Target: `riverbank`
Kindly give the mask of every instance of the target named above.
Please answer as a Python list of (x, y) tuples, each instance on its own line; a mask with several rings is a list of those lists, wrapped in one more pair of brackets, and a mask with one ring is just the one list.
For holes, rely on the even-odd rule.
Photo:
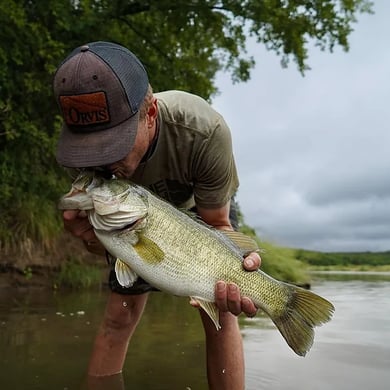
[(322, 272), (320, 271), (327, 272), (329, 271), (334, 272), (390, 272), (390, 265), (383, 265), (379, 266), (367, 264), (357, 265), (352, 264), (350, 265), (340, 265), (318, 266), (312, 266), (308, 268), (309, 272), (315, 271)]
[(53, 289), (72, 287), (77, 288), (94, 284), (98, 285), (105, 282), (104, 275), (107, 264), (104, 258), (87, 252), (81, 241), (75, 238), (68, 233), (64, 232), (48, 246), (44, 247), (29, 242), (25, 243), (21, 243), (19, 247), (0, 251), (0, 289), (14, 288)]

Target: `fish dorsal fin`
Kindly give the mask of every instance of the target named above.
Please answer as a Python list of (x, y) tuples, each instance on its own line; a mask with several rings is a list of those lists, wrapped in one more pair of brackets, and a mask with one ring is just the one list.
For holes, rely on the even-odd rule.
[(201, 298), (191, 296), (191, 300), (192, 300), (199, 304), (200, 307), (206, 312), (213, 322), (217, 330), (221, 330), (221, 326), (219, 322), (219, 311), (215, 303), (213, 302), (207, 301)]
[(134, 284), (138, 277), (138, 276), (131, 268), (131, 267), (121, 260), (122, 259), (117, 258), (115, 264), (115, 273), (118, 281), (121, 286), (126, 287), (130, 287)]
[(220, 230), (220, 232), (224, 234), (227, 237), (242, 251), (243, 255), (244, 255), (248, 254), (252, 252), (259, 252), (260, 250), (256, 241), (250, 237), (240, 232), (236, 231)]
[(154, 263), (158, 263), (164, 259), (165, 253), (161, 249), (155, 242), (141, 234), (138, 234), (138, 241), (133, 247), (137, 253), (145, 262), (153, 264)]

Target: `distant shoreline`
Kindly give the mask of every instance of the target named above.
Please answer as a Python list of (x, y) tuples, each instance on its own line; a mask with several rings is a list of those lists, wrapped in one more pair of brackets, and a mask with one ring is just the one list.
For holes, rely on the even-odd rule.
[(360, 270), (308, 270), (309, 274), (330, 274), (328, 275), (335, 274), (356, 275), (379, 275), (383, 276), (386, 275), (390, 276), (390, 271), (378, 271), (366, 270), (368, 271)]

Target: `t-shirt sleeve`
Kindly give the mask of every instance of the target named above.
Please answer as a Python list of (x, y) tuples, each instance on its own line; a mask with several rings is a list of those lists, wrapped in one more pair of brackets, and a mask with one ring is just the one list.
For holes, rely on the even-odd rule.
[(209, 137), (203, 140), (201, 147), (194, 160), (193, 166), (194, 188), (194, 196), (196, 205), (206, 208), (216, 208), (221, 207), (228, 202), (237, 190), (239, 183), (232, 147), (232, 142), (230, 130), (223, 118), (219, 117), (218, 121), (214, 130)]

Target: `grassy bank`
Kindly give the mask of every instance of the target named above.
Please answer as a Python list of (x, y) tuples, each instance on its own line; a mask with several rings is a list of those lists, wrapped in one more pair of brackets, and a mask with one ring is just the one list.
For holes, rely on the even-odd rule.
[(349, 271), (354, 272), (352, 271), (361, 272), (390, 272), (390, 265), (377, 266), (369, 265), (350, 265), (346, 264), (348, 265), (336, 265), (308, 266), (307, 270), (310, 271)]
[(295, 257), (307, 265), (310, 270), (333, 270), (364, 271), (390, 271), (390, 251), (382, 252), (317, 252), (300, 249), (296, 251)]
[(93, 265), (84, 263), (76, 258), (69, 258), (66, 262), (62, 264), (59, 270), (56, 274), (53, 281), (53, 286), (55, 289), (60, 288), (83, 289), (99, 286), (101, 285), (104, 273), (101, 265)]
[(300, 285), (306, 285), (310, 283), (310, 278), (307, 271), (308, 267), (306, 263), (297, 258), (297, 251), (293, 249), (281, 247), (261, 240), (252, 228), (245, 224), (243, 224), (240, 229), (241, 232), (251, 237), (257, 242), (260, 249), (260, 253), (262, 260), (261, 270), (279, 280)]

